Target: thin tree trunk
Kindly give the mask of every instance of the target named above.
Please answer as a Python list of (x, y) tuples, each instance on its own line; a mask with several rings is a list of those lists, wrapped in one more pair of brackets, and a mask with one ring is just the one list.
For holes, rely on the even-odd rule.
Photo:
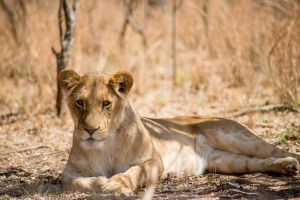
[(178, 84), (177, 79), (177, 61), (176, 40), (176, 13), (180, 6), (182, 5), (183, 1), (184, 0), (180, 0), (178, 4), (178, 2), (177, 0), (173, 0), (172, 3), (172, 48), (171, 46), (172, 52), (172, 57), (173, 75), (173, 84), (176, 86)]
[(176, 51), (176, 20), (177, 0), (173, 0), (172, 3), (172, 57), (173, 75), (173, 84), (176, 85), (177, 85), (177, 68)]
[[(76, 20), (76, 12), (78, 9), (80, 4), (80, 0), (75, 0), (73, 6), (71, 6), (69, 1), (67, 0), (60, 0), (60, 3), (58, 11), (59, 30), (60, 34), (61, 50), (60, 52), (56, 52), (54, 48), (52, 46), (52, 50), (56, 58), (57, 70), (57, 75), (67, 66), (72, 46), (74, 41), (74, 37)], [(62, 91), (57, 78), (57, 93), (56, 106), (57, 116), (60, 116), (61, 112), (62, 102)], [(65, 29), (65, 33), (63, 33), (63, 22), (62, 13), (64, 13), (65, 23), (66, 28)]]

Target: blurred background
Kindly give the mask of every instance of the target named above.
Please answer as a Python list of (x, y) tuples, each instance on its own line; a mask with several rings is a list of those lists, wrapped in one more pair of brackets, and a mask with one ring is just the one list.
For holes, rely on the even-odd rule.
[[(125, 70), (133, 74), (135, 82), (131, 95), (134, 103), (142, 115), (155, 116), (167, 116), (177, 114), (189, 114), (210, 115), (242, 108), (273, 103), (288, 103), (299, 107), (300, 81), (300, 0), (294, 0), (176, 0), (133, 0), (131, 9), (136, 28), (128, 23), (126, 32), (122, 33), (126, 16), (126, 6), (129, 1), (113, 0), (81, 0), (77, 15), (74, 43), (67, 68), (73, 69), (82, 74), (93, 71), (100, 71), (111, 74), (119, 70)], [(59, 1), (26, 0), (0, 0), (0, 114), (22, 112), (55, 112), (56, 82), (56, 60), (51, 47), (59, 51), (61, 47), (59, 36), (59, 22), (57, 17)], [(174, 13), (174, 4), (178, 5)]]

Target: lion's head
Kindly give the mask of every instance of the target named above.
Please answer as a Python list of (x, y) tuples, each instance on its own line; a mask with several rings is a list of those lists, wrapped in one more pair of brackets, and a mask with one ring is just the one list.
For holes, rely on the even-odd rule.
[(111, 76), (102, 75), (98, 72), (91, 73), (81, 76), (72, 70), (63, 70), (59, 75), (58, 79), (62, 88), (66, 95), (66, 100), (75, 125), (74, 138), (83, 148), (101, 148), (103, 140), (106, 140), (109, 134), (115, 132), (114, 129), (118, 128), (118, 125), (122, 120), (124, 113), (124, 107), (127, 102), (127, 95), (132, 87), (133, 81), (132, 76), (125, 72), (119, 72)]

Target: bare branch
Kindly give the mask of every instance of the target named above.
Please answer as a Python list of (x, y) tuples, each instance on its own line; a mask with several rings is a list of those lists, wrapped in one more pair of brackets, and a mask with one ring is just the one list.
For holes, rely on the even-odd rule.
[(80, 5), (80, 0), (75, 0), (73, 7), (74, 14), (75, 13), (76, 13)]
[(177, 10), (182, 6), (183, 2), (183, 0), (179, 0), (178, 3), (176, 0), (176, 5), (175, 5)]
[(124, 45), (124, 38), (126, 33), (128, 22), (129, 24), (129, 20), (127, 16), (127, 13), (132, 13), (133, 6), (134, 0), (129, 0), (129, 2), (128, 4), (126, 0), (123, 0), (124, 8), (125, 17), (124, 21), (120, 35), (120, 46), (123, 47)]
[(279, 35), (270, 49), (268, 53), (267, 59), (267, 63), (270, 70), (271, 67), (271, 57), (277, 46), (280, 41), (286, 36), (287, 32), (288, 31), (284, 31), (281, 35)]
[(57, 56), (58, 53), (57, 52), (53, 46), (51, 49), (51, 50), (54, 55)]
[(232, 113), (231, 114), (232, 116), (237, 117), (241, 116), (258, 112), (265, 112), (277, 110), (288, 110), (294, 112), (300, 113), (300, 109), (297, 108), (297, 107), (287, 104), (271, 104), (273, 105), (268, 105), (255, 107), (250, 109), (246, 109)]
[(134, 31), (136, 31), (142, 38), (144, 47), (148, 46), (147, 45), (147, 39), (143, 28), (139, 22), (134, 18), (133, 13), (133, 6), (136, 0), (130, 0), (128, 4), (126, 0), (124, 0), (124, 10), (125, 18), (120, 35), (120, 46), (123, 47), (124, 45), (124, 39), (127, 29), (128, 24), (130, 24)]
[(8, 152), (6, 152), (0, 155), (0, 156), (4, 156), (15, 153), (23, 153), (27, 151), (38, 150), (36, 149), (47, 148), (51, 148), (50, 146), (42, 145), (41, 146), (31, 147), (17, 150)]
[(63, 21), (62, 12), (62, 8), (63, 0), (60, 0), (59, 4), (58, 15), (58, 21), (59, 31), (60, 41), (62, 44), (63, 40)]
[(10, 23), (10, 30), (17, 45), (18, 44), (19, 46), (20, 42), (18, 39), (17, 28), (16, 29), (17, 25), (17, 21), (16, 19), (13, 11), (7, 4), (4, 0), (0, 0), (0, 5), (6, 14)]

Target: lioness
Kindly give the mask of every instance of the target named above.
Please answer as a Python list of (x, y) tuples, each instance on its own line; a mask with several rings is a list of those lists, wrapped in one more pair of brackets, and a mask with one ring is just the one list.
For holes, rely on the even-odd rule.
[(87, 192), (109, 192), (117, 194), (130, 194), (139, 187), (152, 184), (168, 173), (179, 175), (202, 175), (205, 171), (217, 173), (234, 174), (240, 173), (263, 172), (271, 171), (288, 175), (295, 175), (299, 170), (300, 156), (282, 150), (264, 141), (255, 135), (251, 130), (237, 122), (227, 119), (212, 117), (207, 118), (186, 116), (164, 119), (153, 119), (140, 117), (128, 99), (128, 94), (133, 84), (132, 76), (125, 72), (119, 72), (111, 76), (107, 76), (97, 72), (91, 73), (81, 76), (72, 70), (64, 70), (58, 75), (59, 82), (65, 93), (68, 106), (74, 122), (73, 144), (67, 164), (62, 175), (62, 181), (64, 186), (72, 190)]

